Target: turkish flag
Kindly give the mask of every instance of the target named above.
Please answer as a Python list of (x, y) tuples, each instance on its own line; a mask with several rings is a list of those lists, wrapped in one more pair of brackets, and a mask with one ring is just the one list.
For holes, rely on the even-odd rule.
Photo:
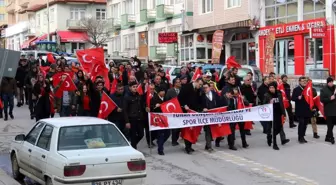
[[(249, 104), (249, 105), (245, 107), (245, 105), (244, 105), (242, 96), (239, 95), (238, 98), (237, 105), (237, 109), (251, 108), (253, 105), (254, 104)], [(253, 129), (253, 122), (251, 121), (247, 121), (246, 123), (245, 121), (244, 128), (245, 130), (249, 130)], [(237, 123), (236, 128), (236, 130), (239, 130), (239, 126)]]
[(178, 97), (176, 97), (172, 99), (164, 102), (160, 106), (163, 113), (183, 113), (181, 106), (177, 98)]
[[(202, 129), (202, 126), (197, 126), (193, 127), (189, 127), (183, 128), (181, 130), (181, 137), (186, 140), (192, 143), (193, 144), (195, 144), (197, 142), (198, 136), (199, 136)], [(196, 111), (190, 110), (188, 110), (188, 113), (196, 113)]]
[(326, 117), (324, 113), (324, 105), (320, 100), (320, 96), (316, 96), (313, 100), (314, 100), (314, 103), (317, 108), (318, 108), (322, 115), (323, 115), (324, 119), (326, 119)]
[(51, 91), (49, 94), (50, 108), (51, 109), (50, 112), (52, 114), (56, 113), (55, 112), (54, 105), (54, 101), (55, 101), (53, 92)]
[(151, 126), (165, 128), (169, 128), (168, 119), (166, 116), (158, 114), (152, 113), (150, 113), (150, 124)]
[(237, 62), (236, 61), (235, 56), (231, 56), (227, 59), (226, 64), (228, 69), (235, 68), (233, 67), (237, 68), (241, 68), (241, 65)]
[(116, 92), (117, 88), (118, 80), (115, 78), (114, 78), (111, 85), (111, 92), (112, 94)]
[(140, 83), (137, 88), (137, 93), (138, 91), (139, 95), (143, 95), (144, 93), (143, 88), (141, 83)]
[(290, 106), (289, 102), (290, 103), (288, 99), (287, 98), (283, 84), (284, 83), (279, 83), (278, 81), (278, 90), (281, 92), (283, 100), (284, 108), (286, 109)]
[(152, 93), (150, 93), (149, 89), (146, 94), (146, 106), (149, 107), (150, 107), (150, 102), (153, 96)]
[(75, 91), (77, 89), (76, 86), (73, 81), (68, 74), (67, 76), (66, 74), (66, 78), (62, 83), (60, 79), (59, 82), (60, 83), (62, 84), (60, 86), (55, 93), (55, 97), (61, 98), (63, 94), (63, 91)]
[(169, 72), (170, 68), (169, 67), (166, 71), (166, 77), (169, 82), (170, 82), (170, 76)]
[(202, 76), (202, 73), (201, 68), (197, 67), (192, 77), (192, 81), (195, 81)]
[(302, 93), (306, 101), (309, 105), (311, 110), (312, 110), (314, 106), (314, 102), (313, 91), (312, 83), (313, 82), (309, 81), (303, 90), (303, 92)]
[(45, 78), (48, 71), (49, 73), (50, 67), (48, 66), (44, 67), (42, 66), (39, 67), (40, 71), (39, 69), (40, 73), (42, 73)]
[(85, 72), (88, 73), (92, 70), (93, 65), (96, 64), (105, 65), (104, 62), (104, 49), (102, 48), (91, 48), (93, 49), (77, 50), (76, 49), (76, 54), (79, 61)]
[(52, 64), (56, 63), (56, 61), (53, 55), (51, 54), (53, 53), (47, 53), (47, 61), (51, 63)]
[(108, 70), (105, 65), (106, 64), (101, 65), (100, 63), (95, 63), (93, 66), (92, 70), (91, 71), (91, 75), (93, 79), (93, 81), (95, 80), (97, 76), (102, 76), (105, 82), (104, 84), (106, 89), (110, 90), (111, 86), (110, 88), (110, 83), (108, 75)]
[(218, 82), (219, 82), (220, 79), (217, 71), (213, 74), (215, 77), (215, 81)]
[[(224, 123), (220, 123), (222, 124), (216, 124), (210, 125), (210, 127), (213, 140), (214, 139), (219, 137), (226, 136), (231, 134), (230, 124)], [(219, 113), (228, 111), (226, 105), (225, 107), (221, 107), (208, 110), (207, 112), (210, 113)]]
[(117, 108), (117, 106), (115, 102), (114, 102), (104, 91), (101, 98), (100, 108), (99, 109), (98, 118), (102, 118), (103, 119), (107, 118), (110, 113), (116, 108)]

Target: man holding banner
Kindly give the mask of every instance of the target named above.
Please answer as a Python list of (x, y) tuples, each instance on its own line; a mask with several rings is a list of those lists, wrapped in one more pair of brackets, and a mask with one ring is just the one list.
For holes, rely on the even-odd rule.
[[(195, 111), (199, 111), (200, 109), (200, 97), (201, 93), (200, 89), (203, 85), (203, 82), (201, 78), (197, 78), (194, 82), (182, 86), (181, 90), (178, 96), (178, 102), (179, 100), (181, 106), (184, 108), (185, 112), (192, 110)], [(192, 154), (190, 153), (195, 151), (194, 150), (192, 147), (192, 142), (187, 140), (185, 137), (185, 150), (187, 154)], [(191, 132), (188, 128), (184, 128), (185, 133), (188, 134)]]

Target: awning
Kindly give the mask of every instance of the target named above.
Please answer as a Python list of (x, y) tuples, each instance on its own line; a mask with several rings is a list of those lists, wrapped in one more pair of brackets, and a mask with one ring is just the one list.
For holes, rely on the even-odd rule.
[(21, 49), (25, 48), (29, 48), (30, 44), (37, 39), (37, 37), (33, 37), (35, 38), (32, 38), (22, 43), (24, 44), (21, 45)]
[(83, 43), (87, 42), (88, 37), (86, 33), (85, 32), (81, 32), (65, 31), (58, 31), (57, 33), (60, 38), (60, 42), (78, 42)]
[[(39, 37), (31, 43), (33, 44), (34, 46), (36, 42), (41, 41), (47, 40), (48, 34), (45, 34)], [(55, 34), (55, 32), (51, 32), (50, 35), (51, 36)]]

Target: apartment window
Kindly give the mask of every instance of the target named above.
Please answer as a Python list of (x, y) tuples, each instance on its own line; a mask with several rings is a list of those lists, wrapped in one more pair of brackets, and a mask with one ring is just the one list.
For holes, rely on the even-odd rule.
[(140, 0), (140, 10), (147, 9), (147, 0)]
[(80, 20), (84, 18), (85, 18), (85, 13), (86, 9), (84, 8), (71, 8), (70, 11), (70, 19), (73, 20)]
[(321, 18), (325, 17), (325, 3), (321, 2), (323, 1), (304, 0), (303, 13), (303, 20), (307, 20), (312, 19)]
[(131, 49), (134, 49), (135, 47), (135, 35), (134, 33), (132, 34), (124, 35), (123, 38), (123, 51)]
[(186, 35), (181, 37), (181, 54), (180, 52), (181, 57), (181, 61), (190, 61), (194, 60), (194, 50), (193, 39), (193, 35)]
[(43, 14), (43, 23), (44, 25), (48, 24), (48, 15), (47, 11), (44, 11)]
[(40, 25), (40, 14), (36, 14), (36, 26), (39, 27)]
[(204, 13), (208, 13), (213, 11), (213, 0), (201, 0), (201, 12)]
[(0, 21), (4, 21), (5, 19), (5, 14), (0, 14)]
[(121, 43), (120, 36), (116, 37), (115, 36), (112, 40), (112, 50), (113, 52), (120, 51), (121, 51)]
[(266, 0), (265, 7), (265, 15), (266, 25), (269, 26), (279, 24), (284, 24), (297, 21), (298, 20), (298, 16), (297, 9), (298, 4), (297, 0), (292, 0), (282, 3), (277, 3), (278, 0)]
[(181, 25), (176, 25), (178, 26), (172, 26), (168, 28), (168, 32), (175, 32), (179, 33), (181, 30)]
[(122, 2), (122, 14), (134, 14), (134, 1), (132, 0), (126, 0)]
[(51, 8), (50, 10), (49, 19), (50, 17), (50, 22), (54, 22), (54, 18), (55, 16), (54, 17), (55, 11), (54, 13), (54, 8)]
[(152, 30), (150, 34), (151, 34), (150, 43), (151, 46), (159, 46), (163, 44), (159, 44), (158, 39), (158, 34), (164, 32), (165, 32), (165, 28), (159, 28), (161, 29)]
[(99, 20), (106, 20), (106, 9), (96, 9), (96, 19)]
[(237, 7), (241, 6), (241, 0), (227, 0), (227, 8), (230, 8)]
[(113, 4), (112, 7), (112, 17), (115, 18), (120, 18), (120, 3), (116, 3), (118, 4)]
[(4, 0), (0, 0), (0, 7), (6, 6), (5, 5), (5, 1)]
[(170, 6), (171, 5), (183, 3), (183, 0), (170, 0), (169, 4), (170, 2)]

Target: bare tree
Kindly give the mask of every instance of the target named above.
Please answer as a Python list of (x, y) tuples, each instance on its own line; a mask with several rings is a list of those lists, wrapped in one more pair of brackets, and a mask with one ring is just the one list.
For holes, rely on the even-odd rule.
[(94, 18), (85, 18), (81, 20), (81, 22), (83, 27), (86, 31), (88, 36), (87, 41), (88, 42), (96, 47), (102, 47), (111, 39), (110, 34), (107, 28), (105, 20), (98, 20)]

